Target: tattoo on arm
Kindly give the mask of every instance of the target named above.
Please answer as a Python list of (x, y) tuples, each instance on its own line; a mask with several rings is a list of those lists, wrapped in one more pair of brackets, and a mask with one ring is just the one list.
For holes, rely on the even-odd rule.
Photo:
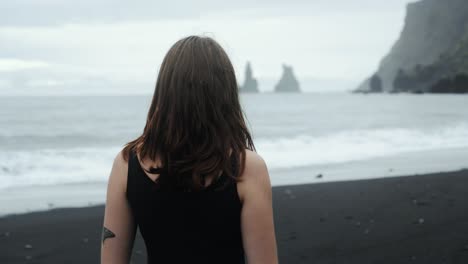
[(102, 236), (102, 243), (104, 243), (104, 241), (108, 238), (112, 238), (116, 236), (112, 231), (105, 227), (103, 227)]

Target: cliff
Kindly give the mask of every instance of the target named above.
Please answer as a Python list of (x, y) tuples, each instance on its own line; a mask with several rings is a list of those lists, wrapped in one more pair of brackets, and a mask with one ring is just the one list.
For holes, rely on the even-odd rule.
[[(394, 45), (388, 55), (383, 58), (377, 71), (373, 76), (380, 78), (382, 91), (391, 92), (403, 91), (400, 86), (402, 80), (405, 85), (415, 85), (418, 87), (406, 87), (409, 92), (422, 92), (431, 91), (431, 87), (444, 78), (452, 79), (464, 69), (458, 68), (467, 60), (458, 58), (465, 48), (468, 25), (468, 0), (423, 0), (408, 4), (404, 27), (398, 40)], [(370, 78), (363, 82), (356, 92), (372, 92)], [(420, 78), (420, 75), (426, 75), (428, 80), (424, 82), (405, 82), (417, 75), (416, 79)], [(394, 88), (396, 83), (399, 88)]]
[(299, 83), (297, 79), (294, 74), (292, 66), (288, 66), (283, 64), (283, 73), (280, 80), (279, 81), (276, 85), (275, 88), (275, 92), (300, 92), (300, 88)]
[(258, 93), (259, 92), (258, 88), (258, 84), (257, 80), (253, 77), (253, 75), (251, 67), (250, 62), (247, 62), (245, 73), (245, 78), (244, 83), (240, 88), (240, 92), (254, 93)]
[(437, 61), (432, 64), (426, 65), (417, 65), (413, 68), (409, 70), (405, 70), (399, 69), (393, 83), (393, 91), (398, 92), (427, 93), (468, 93), (468, 32), (464, 34), (464, 39), (453, 49), (441, 55)]

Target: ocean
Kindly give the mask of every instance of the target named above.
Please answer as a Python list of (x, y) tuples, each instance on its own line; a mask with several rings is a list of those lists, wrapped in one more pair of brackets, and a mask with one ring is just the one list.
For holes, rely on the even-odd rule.
[[(266, 160), (273, 185), (284, 185), (398, 176), (460, 169), (468, 167), (468, 95), (456, 95), (367, 94), (329, 93), (279, 94), (265, 93), (261, 94), (241, 94), (241, 100), (257, 151)], [(0, 215), (68, 206), (82, 206), (104, 202), (106, 182), (109, 175), (113, 159), (125, 143), (135, 138), (142, 132), (152, 95), (130, 95), (126, 96), (60, 96), (0, 97), (0, 195)]]

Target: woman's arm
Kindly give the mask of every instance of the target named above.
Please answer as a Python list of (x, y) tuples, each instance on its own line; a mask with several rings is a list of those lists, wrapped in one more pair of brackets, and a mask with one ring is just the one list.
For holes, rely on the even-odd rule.
[(273, 218), (272, 199), (272, 191), (267, 167), (261, 156), (254, 152), (246, 151), (246, 163), (245, 170), (242, 176), (243, 180), (239, 185), (240, 194), (243, 205), (241, 217), (242, 233), (244, 248), (248, 264), (278, 264), (276, 239)]
[(136, 227), (128, 201), (126, 197), (126, 192), (128, 164), (123, 158), (121, 151), (115, 158), (112, 169), (110, 174), (108, 183), (104, 221), (101, 242), (101, 263), (104, 264), (128, 264), (130, 260), (136, 229)]

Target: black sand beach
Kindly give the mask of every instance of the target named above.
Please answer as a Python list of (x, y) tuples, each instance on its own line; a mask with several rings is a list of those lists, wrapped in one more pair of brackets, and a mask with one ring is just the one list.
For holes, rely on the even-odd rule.
[[(336, 263), (340, 264), (355, 263), (363, 264), (368, 263), (422, 263), (426, 264), (437, 263), (468, 263), (468, 170), (454, 172), (370, 180), (274, 187), (274, 208), (280, 263)], [(100, 234), (103, 214), (103, 206), (75, 209), (59, 209), (43, 212), (11, 216), (0, 219), (0, 263), (99, 263)], [(139, 237), (134, 246), (133, 263), (145, 263), (145, 248)]]

